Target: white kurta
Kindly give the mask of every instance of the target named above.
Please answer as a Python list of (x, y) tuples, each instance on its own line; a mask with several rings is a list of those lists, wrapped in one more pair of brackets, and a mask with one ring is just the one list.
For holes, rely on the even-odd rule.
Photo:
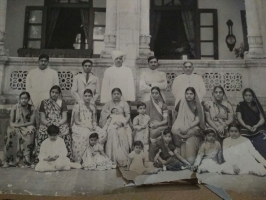
[(29, 71), (29, 72), (26, 79), (26, 90), (30, 93), (31, 97), (31, 98), (36, 109), (40, 106), (42, 100), (50, 98), (49, 97), (49, 92), (52, 86), (57, 85), (59, 85), (59, 80), (58, 75), (56, 71), (49, 68), (44, 69), (46, 70), (41, 70), (37, 68)]
[(102, 84), (101, 95), (101, 103), (105, 103), (111, 101), (112, 98), (111, 93), (112, 89), (116, 88), (120, 88), (122, 92), (123, 100), (128, 101), (135, 101), (135, 89), (133, 76), (132, 71), (129, 67), (123, 66), (119, 67), (113, 66), (105, 70)]
[[(53, 171), (57, 170), (70, 169), (71, 163), (69, 159), (68, 157), (67, 159), (67, 151), (64, 140), (62, 138), (58, 137), (57, 137), (56, 141), (52, 141), (48, 138), (41, 143), (40, 153), (38, 157), (39, 159), (39, 163), (36, 165), (35, 170), (38, 171)], [(51, 157), (60, 156), (54, 161), (49, 162), (43, 160), (46, 159), (50, 156)]]
[(189, 87), (193, 87), (198, 95), (201, 101), (206, 93), (206, 90), (205, 85), (203, 81), (202, 77), (196, 74), (186, 75), (187, 74), (183, 74), (176, 77), (172, 85), (172, 94), (174, 95), (175, 99), (175, 106), (185, 95), (185, 90)]
[[(148, 70), (144, 72), (141, 74), (139, 88), (140, 86), (140, 93), (141, 99), (143, 102), (151, 100), (150, 99), (151, 88), (155, 86), (159, 87), (161, 91), (161, 93), (165, 101), (164, 91), (165, 91), (167, 87), (167, 83), (166, 74), (163, 72), (161, 72), (156, 69), (154, 70), (148, 69)], [(150, 84), (151, 84), (151, 86), (147, 85)]]

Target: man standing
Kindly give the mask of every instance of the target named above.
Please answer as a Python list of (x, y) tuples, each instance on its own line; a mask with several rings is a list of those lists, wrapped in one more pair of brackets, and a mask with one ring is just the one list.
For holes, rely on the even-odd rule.
[(29, 72), (26, 79), (26, 89), (30, 94), (34, 105), (36, 109), (38, 109), (40, 105), (42, 100), (47, 99), (48, 99), (50, 95), (49, 92), (52, 86), (57, 85), (59, 85), (59, 80), (58, 75), (56, 71), (51, 69), (48, 67), (49, 63), (49, 56), (45, 54), (41, 54), (39, 57), (39, 67), (31, 70)]
[(82, 62), (83, 73), (81, 74), (77, 74), (74, 78), (72, 87), (71, 92), (72, 97), (74, 98), (76, 102), (82, 102), (83, 100), (83, 93), (85, 90), (86, 89), (90, 89), (93, 93), (94, 95), (93, 100), (94, 104), (97, 100), (100, 94), (100, 87), (99, 78), (93, 75), (93, 74), (91, 71), (93, 66), (93, 62), (91, 60), (87, 59)]
[(180, 75), (177, 76), (174, 81), (172, 85), (172, 94), (174, 95), (175, 99), (175, 105), (184, 97), (186, 88), (191, 87), (193, 87), (196, 91), (201, 101), (202, 99), (206, 93), (206, 90), (204, 82), (201, 76), (194, 74), (193, 73), (194, 68), (192, 63), (188, 61), (187, 61), (183, 63), (183, 67), (182, 67), (184, 74)]
[(122, 96), (124, 101), (135, 101), (135, 89), (133, 76), (132, 71), (130, 68), (123, 65), (123, 62), (125, 58), (125, 53), (117, 50), (116, 50), (111, 53), (111, 54), (114, 61), (114, 65), (106, 70), (104, 73), (101, 92), (101, 103), (105, 103), (110, 101), (112, 99), (111, 96), (111, 92), (113, 88), (120, 88), (122, 92)]
[(158, 64), (158, 59), (154, 56), (152, 56), (148, 58), (149, 69), (141, 74), (140, 79), (139, 87), (141, 99), (141, 101), (145, 102), (150, 100), (151, 88), (156, 86), (160, 88), (162, 97), (163, 97), (164, 101), (166, 100), (164, 94), (165, 89), (166, 91), (167, 85), (166, 73), (160, 71), (157, 69), (159, 65)]

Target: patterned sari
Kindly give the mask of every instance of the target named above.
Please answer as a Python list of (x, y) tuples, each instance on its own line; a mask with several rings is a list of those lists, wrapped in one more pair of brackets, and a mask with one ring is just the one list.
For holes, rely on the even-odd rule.
[[(127, 158), (132, 144), (132, 131), (129, 125), (125, 126), (127, 127), (119, 127), (113, 126), (107, 129), (107, 140), (105, 150), (106, 155), (115, 163), (119, 163), (119, 166), (126, 166), (127, 162)], [(121, 101), (117, 104), (116, 105), (113, 101), (109, 101), (111, 102), (106, 103), (103, 108), (101, 113), (100, 124), (101, 127), (105, 126), (113, 108), (117, 108), (120, 114), (121, 113), (125, 118), (126, 114), (130, 116), (130, 110), (129, 106), (127, 102)]]
[(234, 114), (232, 105), (231, 104), (228, 100), (224, 100), (220, 103), (215, 100), (215, 98), (214, 97), (212, 101), (208, 101), (203, 103), (203, 106), (205, 113), (209, 113), (210, 115), (211, 120), (215, 123), (216, 126), (219, 126), (224, 125), (225, 129), (224, 130), (224, 134), (220, 135), (219, 134), (220, 138), (223, 138), (227, 136), (227, 130), (228, 124), (224, 123), (228, 120), (228, 115), (230, 114)]
[[(34, 137), (36, 130), (34, 126), (32, 125), (28, 125), (30, 126), (26, 126), (17, 128), (10, 126), (8, 127), (7, 131), (7, 135), (5, 136), (4, 143), (5, 144), (4, 151), (4, 162), (8, 163), (12, 163), (15, 164), (22, 160), (23, 160), (24, 164), (25, 164), (29, 165), (31, 161), (31, 157), (34, 145)], [(23, 108), (20, 104), (16, 104), (13, 108), (15, 119), (15, 123), (18, 124), (24, 124), (31, 121), (30, 120), (30, 119), (32, 115), (35, 111), (33, 106), (29, 104), (28, 104), (27, 108), (23, 109)]]
[[(67, 156), (71, 161), (72, 159), (72, 140), (71, 136), (69, 132), (69, 125), (66, 123), (62, 125), (59, 126), (58, 122), (60, 122), (62, 116), (62, 112), (67, 112), (67, 110), (65, 102), (59, 99), (56, 103), (55, 101), (51, 99), (46, 99), (48, 100), (43, 100), (41, 104), (40, 111), (44, 113), (47, 121), (59, 127), (60, 133), (59, 131), (59, 135), (64, 141), (68, 152)], [(47, 126), (40, 124), (40, 126), (37, 134), (35, 140), (35, 162), (38, 162), (38, 157), (40, 150), (41, 145), (44, 140), (48, 138), (47, 130)]]
[[(163, 118), (168, 118), (168, 110), (167, 106), (164, 102), (162, 97), (160, 97), (160, 100), (156, 104), (151, 95), (150, 100), (151, 101), (145, 102), (146, 106), (146, 114), (150, 116), (150, 124), (152, 124), (154, 122), (161, 122), (165, 119)], [(154, 128), (150, 128), (150, 135), (149, 139), (150, 139), (149, 155), (149, 159), (152, 163), (154, 160), (154, 158), (157, 153), (158, 153), (160, 146), (161, 136), (161, 132), (167, 128), (168, 126), (168, 124)]]
[(79, 118), (82, 124), (83, 125), (78, 125), (74, 122), (70, 123), (73, 124), (72, 129), (72, 136), (73, 142), (72, 140), (73, 160), (76, 162), (80, 162), (84, 153), (86, 149), (89, 145), (89, 136), (94, 132), (98, 133), (99, 139), (99, 143), (102, 144), (106, 141), (106, 131), (102, 130), (101, 128), (97, 126), (95, 131), (92, 129), (93, 125), (93, 115), (95, 115), (96, 110), (94, 105), (91, 105), (87, 106), (83, 103), (79, 103), (74, 106), (72, 114), (72, 121), (75, 121), (73, 120), (76, 112), (77, 113), (79, 114)]

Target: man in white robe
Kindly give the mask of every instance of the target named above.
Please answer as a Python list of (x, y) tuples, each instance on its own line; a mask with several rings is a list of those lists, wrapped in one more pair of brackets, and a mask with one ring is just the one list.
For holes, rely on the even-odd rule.
[(166, 90), (167, 86), (167, 82), (166, 75), (165, 73), (158, 70), (158, 61), (156, 57), (154, 56), (148, 57), (149, 69), (141, 74), (139, 86), (140, 87), (140, 91), (141, 101), (144, 102), (148, 101), (150, 100), (151, 88), (156, 86), (160, 88), (163, 99), (165, 100), (164, 91)]
[(123, 63), (125, 57), (125, 53), (117, 50), (116, 50), (111, 53), (111, 54), (114, 61), (114, 65), (107, 69), (104, 73), (104, 74), (101, 91), (101, 103), (105, 103), (111, 101), (112, 97), (111, 98), (111, 93), (112, 89), (116, 88), (120, 88), (122, 92), (122, 94), (123, 100), (128, 101), (135, 101), (135, 91), (134, 80), (133, 76), (132, 71), (129, 67), (126, 67)]
[(174, 81), (172, 85), (172, 94), (174, 95), (175, 99), (175, 105), (183, 98), (185, 94), (185, 90), (189, 87), (193, 87), (196, 91), (201, 101), (206, 93), (206, 89), (205, 84), (201, 76), (193, 73), (194, 68), (192, 63), (187, 61), (183, 63), (183, 70), (184, 74), (180, 75), (177, 76)]
[(50, 97), (49, 92), (53, 85), (59, 85), (59, 80), (58, 75), (56, 71), (48, 67), (49, 63), (49, 56), (45, 54), (41, 54), (39, 57), (39, 67), (31, 70), (29, 72), (26, 79), (26, 90), (30, 93), (35, 109), (38, 109), (40, 105), (42, 100), (47, 99)]
[(83, 73), (82, 74), (78, 74), (74, 77), (71, 92), (72, 97), (74, 98), (77, 103), (83, 102), (83, 96), (84, 92), (86, 89), (90, 89), (92, 91), (93, 95), (93, 99), (92, 100), (94, 104), (100, 96), (100, 85), (99, 78), (93, 75), (93, 73), (91, 72), (93, 65), (92, 61), (87, 59), (82, 62)]

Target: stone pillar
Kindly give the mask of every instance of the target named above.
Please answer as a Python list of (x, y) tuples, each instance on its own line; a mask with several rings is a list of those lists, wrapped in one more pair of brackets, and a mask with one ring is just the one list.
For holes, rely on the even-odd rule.
[(263, 42), (261, 33), (261, 29), (260, 25), (258, 7), (258, 1), (256, 0), (245, 0), (246, 11), (246, 15), (248, 32), (249, 54), (246, 56), (251, 59), (263, 58), (265, 57), (263, 47)]
[(0, 56), (6, 56), (8, 53), (8, 51), (4, 49), (5, 30), (6, 20), (7, 4), (7, 0), (0, 0)]
[(150, 30), (150, 0), (140, 0), (140, 17), (141, 15), (140, 22), (140, 27), (139, 48), (139, 57), (142, 58), (146, 58), (150, 56), (154, 55), (154, 53), (150, 51), (150, 43), (151, 39)]
[(117, 35), (116, 49), (124, 51), (126, 54), (126, 63), (127, 65), (132, 67), (135, 65), (135, 61), (136, 59), (139, 55), (139, 47), (140, 25), (140, 0), (117, 0)]
[(111, 52), (116, 49), (116, 39), (117, 21), (117, 0), (107, 0), (106, 3), (106, 21), (105, 36), (104, 40), (105, 44), (105, 48), (102, 52), (101, 57), (106, 58), (110, 58), (111, 56)]

